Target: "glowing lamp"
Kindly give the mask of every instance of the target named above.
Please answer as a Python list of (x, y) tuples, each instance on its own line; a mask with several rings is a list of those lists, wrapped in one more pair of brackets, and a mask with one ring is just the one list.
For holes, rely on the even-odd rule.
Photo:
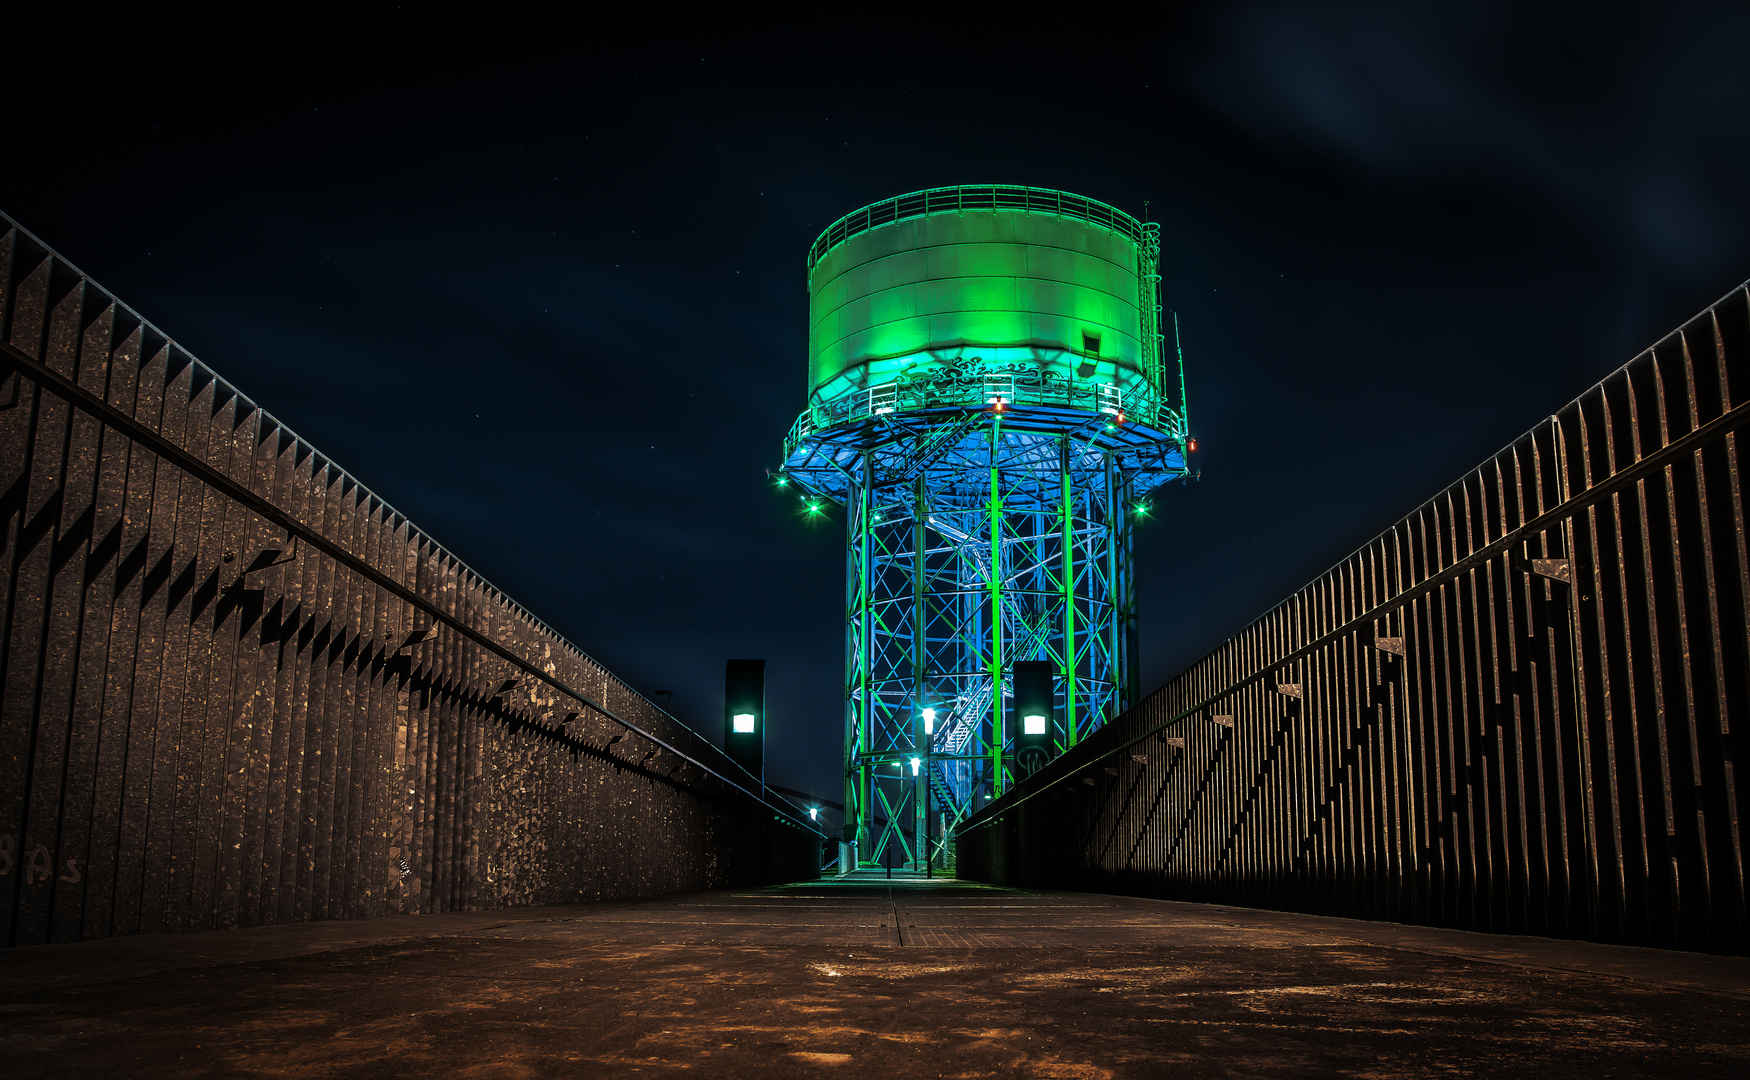
[(932, 736), (936, 712), (933, 708), (926, 708), (922, 710), (922, 716), (924, 723), (924, 733)]
[(750, 713), (734, 714), (732, 719), (734, 733), (752, 733), (755, 729), (755, 715)]
[(919, 775), (921, 764), (921, 759), (917, 757), (913, 757), (911, 760), (912, 775), (915, 776)]
[(1046, 718), (1042, 715), (1028, 715), (1023, 717), (1023, 735), (1045, 735), (1046, 723)]

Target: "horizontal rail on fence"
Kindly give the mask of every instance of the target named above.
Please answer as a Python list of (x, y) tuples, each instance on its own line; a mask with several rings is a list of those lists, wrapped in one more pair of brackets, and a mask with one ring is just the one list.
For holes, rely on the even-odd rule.
[[(1666, 467), (1671, 463), (1750, 424), (1750, 401), (1746, 401), (1675, 439), (1556, 506), (1505, 532), (1502, 536), (1392, 596), (1336, 628), (1261, 666), (1259, 670), (1227, 685), (1121, 743), (1105, 749), (1058, 776), (1047, 775), (1034, 786), (1022, 781), (1008, 797), (992, 802), (965, 820), (960, 831), (977, 830), (1000, 821), (1003, 815), (1082, 773), (1086, 767), (1128, 750), (1197, 715), (1222, 700), (1271, 677), (1279, 668), (1304, 660), (1336, 642), (1360, 632), (1450, 582), (1504, 554), (1536, 533), (1544, 532)], [(1514, 447), (1536, 437), (1536, 429), (1509, 445)], [(1553, 416), (1544, 422), (1554, 427), (1559, 422)]]
[(297, 519), (293, 515), (144, 424), (8, 342), (0, 341), (0, 361), (111, 427), (275, 525), (519, 669), (616, 724), (679, 757), (759, 805), (778, 813), (788, 823), (824, 838), (824, 834), (806, 822), (661, 737), (627, 719), (449, 613), (413, 589), (397, 581)]

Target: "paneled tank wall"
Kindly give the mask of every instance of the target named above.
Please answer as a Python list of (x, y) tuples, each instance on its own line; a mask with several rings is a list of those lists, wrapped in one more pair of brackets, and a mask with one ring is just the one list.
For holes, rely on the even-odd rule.
[(1357, 917), (1722, 952), (1750, 952), (1741, 820), (1750, 754), (1750, 560), (1744, 524), (1743, 438), (1750, 415), (1750, 301), (1741, 287), (1603, 381), (1251, 625), (1083, 744), (987, 807), (959, 832), (959, 874), (996, 882), (1061, 885)]
[(0, 830), (0, 902), (9, 945), (346, 917), (571, 902), (815, 877), (821, 838), (720, 753), (503, 595), (297, 436), (14, 224), (0, 217)]

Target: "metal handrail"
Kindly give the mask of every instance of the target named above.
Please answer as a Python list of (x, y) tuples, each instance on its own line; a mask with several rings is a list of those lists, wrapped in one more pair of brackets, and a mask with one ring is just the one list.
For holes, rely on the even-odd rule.
[(1045, 214), (1076, 219), (1106, 228), (1141, 246), (1148, 242), (1148, 228), (1131, 215), (1107, 204), (1073, 193), (1015, 185), (961, 185), (921, 190), (873, 203), (843, 216), (825, 229), (810, 247), (807, 264), (809, 273), (831, 249), (851, 238), (885, 225), (931, 215), (976, 210), (995, 210)]
[[(532, 629), (551, 637), (672, 722), (689, 731), (687, 725), (643, 695), (517, 601), (508, 596), (347, 471), (199, 359), (186, 351), (175, 339), (116, 298), (83, 271), (4, 213), (0, 213), (0, 236), (13, 229), (43, 253), (43, 258), (52, 258), (131, 319), (174, 346), (202, 378), (214, 385), (213, 401), (221, 401), (228, 395), (261, 414), (264, 428), (271, 423), (285, 441), (295, 445), (297, 461), (314, 455), (313, 474), (327, 474), (337, 479), (345, 492), (355, 489), (364, 494), (358, 501), (371, 503), (381, 508), (383, 519), (393, 527), (406, 526), (409, 546), (424, 549), (435, 564), (453, 569), (461, 580), (472, 583)], [(16, 354), (29, 359), (29, 354), (20, 351)]]
[[(261, 415), (262, 430), (274, 429), (299, 457), (315, 456), (312, 475), (330, 475), (362, 505), (368, 498), (391, 528), (406, 527), (406, 547), (423, 551), (432, 564), (453, 571), (461, 582), (477, 588), (508, 614), (554, 642), (669, 723), (668, 739), (631, 721), (553, 675), (376, 564), (236, 479), (10, 342), (0, 341), (0, 366), (13, 369), (180, 469), (422, 612), (435, 624), (443, 623), (536, 680), (544, 682), (611, 721), (684, 760), (767, 806), (757, 779), (742, 768), (743, 780), (724, 775), (674, 744), (689, 739), (696, 753), (706, 757), (722, 752), (700, 734), (648, 698), (468, 566), (393, 507), (217, 373), (177, 345), (178, 355), (214, 386), (214, 402), (230, 396)], [(171, 345), (176, 342), (7, 215), (0, 213), (0, 236), (13, 229), (39, 252), (82, 280), (90, 291)]]
[[(676, 756), (764, 806), (772, 808), (758, 780), (742, 768), (747, 784), (718, 771), (663, 737), (621, 715), (502, 642), (386, 572), (243, 483), (9, 342), (0, 341), (0, 365), (13, 369), (193, 477), (419, 611), (514, 666), (525, 675), (542, 682), (612, 722)], [(703, 745), (696, 748), (706, 755), (719, 750), (669, 714), (658, 709), (684, 735)], [(551, 637), (587, 661), (588, 657), (554, 632)], [(789, 824), (818, 833), (798, 818)], [(640, 701), (649, 701), (632, 690)]]

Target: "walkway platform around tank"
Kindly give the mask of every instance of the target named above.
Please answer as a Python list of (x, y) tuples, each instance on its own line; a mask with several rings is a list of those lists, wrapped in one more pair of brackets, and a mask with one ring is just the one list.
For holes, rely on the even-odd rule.
[(1035, 892), (867, 870), (848, 877), (769, 889), (572, 906), (388, 918), (20, 948), (0, 953), (0, 1062), (15, 1076), (490, 1076), (689, 1075), (1096, 1076), (1750, 1075), (1750, 959), (1499, 936), (1094, 894)]

